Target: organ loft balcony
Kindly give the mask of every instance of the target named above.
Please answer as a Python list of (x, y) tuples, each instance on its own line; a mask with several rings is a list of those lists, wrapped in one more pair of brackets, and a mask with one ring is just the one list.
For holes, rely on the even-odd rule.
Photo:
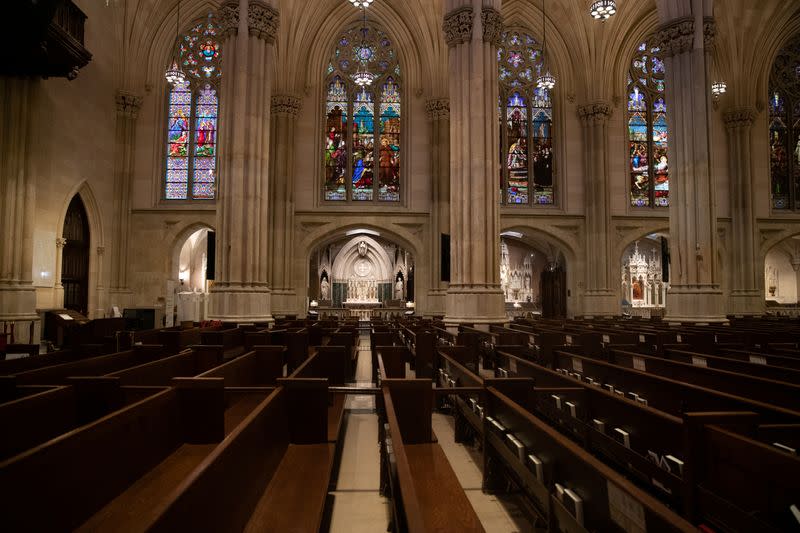
[(87, 17), (71, 0), (24, 0), (11, 2), (7, 6), (3, 6), (4, 18), (11, 33), (11, 45), (12, 53), (6, 55), (4, 61), (0, 63), (0, 74), (22, 76), (65, 77), (70, 80), (77, 78), (78, 70), (88, 64), (93, 55), (84, 47), (84, 28)]

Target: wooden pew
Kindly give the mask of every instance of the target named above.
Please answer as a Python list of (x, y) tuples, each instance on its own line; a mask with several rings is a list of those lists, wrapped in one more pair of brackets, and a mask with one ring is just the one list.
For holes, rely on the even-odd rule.
[(139, 345), (130, 350), (108, 355), (93, 357), (27, 371), (16, 374), (17, 384), (39, 384), (56, 385), (65, 384), (69, 376), (93, 376), (106, 374), (155, 360), (165, 355), (161, 345)]
[[(221, 380), (175, 380), (176, 388), (131, 388), (145, 397), (130, 405), (0, 463), (0, 507), (5, 527), (12, 531), (25, 530), (40, 531), (71, 530), (84, 524), (84, 530), (127, 530), (147, 516), (156, 504), (167, 496), (173, 486), (187, 475), (244, 416), (239, 404), (254, 404), (253, 396), (266, 398), (266, 391), (237, 393), (235, 398), (228, 398), (228, 408)], [(47, 512), (42, 512), (42, 502), (47, 502)]]
[(108, 374), (108, 376), (117, 377), (123, 385), (156, 386), (169, 385), (174, 377), (192, 377), (218, 366), (223, 363), (224, 351), (222, 346), (195, 345), (188, 349), (177, 354)]
[[(440, 366), (437, 386), (445, 388), (460, 387), (484, 387), (484, 381), (470, 365), (471, 363), (469, 348), (457, 346), (451, 347), (439, 347), (439, 356)], [(483, 415), (484, 395), (472, 393), (468, 395), (454, 394), (448, 398), (454, 415), (455, 442), (470, 443), (477, 437), (482, 443), (483, 435)]]
[(0, 360), (0, 375), (8, 375), (20, 373), (26, 371), (62, 363), (68, 362), (87, 357), (94, 356), (99, 354), (92, 351), (79, 350), (75, 351), (67, 349), (34, 356), (7, 360)]
[(410, 350), (404, 346), (378, 346), (372, 351), (375, 355), (374, 363), (374, 367), (380, 378), (375, 380), (376, 383), (383, 379), (390, 378), (398, 378), (402, 379), (406, 377), (406, 364), (411, 358)]
[(291, 373), (307, 359), (309, 355), (309, 349), (308, 332), (304, 329), (288, 330), (283, 334), (283, 342), (281, 343), (287, 347), (286, 358), (287, 372)]
[(279, 378), (283, 376), (285, 346), (255, 346), (253, 350), (245, 354), (198, 375), (197, 377), (216, 377), (225, 379), (225, 387), (255, 387), (274, 386)]
[[(510, 480), (524, 491), (537, 514), (550, 524), (550, 530), (569, 532), (635, 530), (696, 532), (694, 527), (657, 500), (637, 487), (587, 452), (533, 415), (517, 401), (524, 398), (526, 390), (532, 391), (532, 380), (526, 385), (518, 383), (503, 384), (501, 380), (487, 381), (487, 394), (485, 443), (486, 457), (484, 471), (484, 487), (491, 490), (500, 486), (504, 478)], [(559, 497), (558, 487), (567, 489), (581, 499), (581, 511), (577, 512), (578, 506), (570, 502), (570, 492)], [(538, 469), (527, 455), (533, 455), (539, 463)], [(521, 449), (511, 442), (509, 434), (520, 443)]]
[(381, 451), (393, 506), (394, 530), (414, 533), (428, 531), (439, 531), (480, 532), (484, 530), (439, 444), (435, 442), (431, 426), (432, 406), (431, 381), (426, 379), (408, 380), (385, 379), (382, 385), (382, 395), (388, 428), (384, 433), (385, 440), (382, 444)]
[[(303, 363), (285, 379), (324, 379), (332, 386), (343, 386), (348, 378), (347, 374), (349, 362), (349, 355), (346, 347), (340, 346), (315, 347), (315, 352)], [(335, 442), (340, 440), (344, 417), (345, 394), (328, 394), (327, 399), (326, 421), (327, 425), (327, 438), (329, 442)], [(278, 383), (283, 382), (279, 378)], [(294, 419), (290, 423), (295, 424)]]
[(244, 337), (245, 333), (244, 329), (237, 327), (232, 328), (211, 330), (201, 332), (201, 344), (206, 345), (222, 346), (225, 359), (230, 359), (242, 354), (245, 350), (244, 343)]
[[(185, 530), (206, 531), (317, 532), (321, 525), (336, 446), (326, 440), (327, 381), (323, 379), (299, 380), (281, 380), (282, 385), (263, 401), (229, 437), (201, 463), (191, 478), (187, 478), (155, 512), (155, 516), (148, 524), (147, 531), (166, 532)], [(315, 413), (302, 424), (292, 424), (292, 420), (303, 419), (310, 410)]]

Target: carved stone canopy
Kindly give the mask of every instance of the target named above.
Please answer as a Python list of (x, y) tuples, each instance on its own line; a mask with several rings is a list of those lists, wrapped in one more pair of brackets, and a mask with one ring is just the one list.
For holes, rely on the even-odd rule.
[(691, 50), (694, 43), (694, 20), (690, 17), (674, 20), (661, 27), (655, 34), (654, 41), (661, 50), (664, 57), (671, 57)]

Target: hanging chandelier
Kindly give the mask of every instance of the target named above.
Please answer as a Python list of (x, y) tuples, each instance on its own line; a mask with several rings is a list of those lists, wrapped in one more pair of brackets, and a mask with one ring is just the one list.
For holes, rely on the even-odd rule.
[(711, 86), (711, 90), (712, 94), (715, 99), (719, 98), (722, 94), (726, 93), (727, 86), (724, 81), (714, 81)]
[(374, 0), (349, 0), (352, 5), (357, 8), (365, 8), (369, 6)]
[(616, 13), (616, 4), (615, 0), (596, 0), (590, 6), (590, 14), (595, 19), (605, 21)]
[(357, 86), (363, 87), (370, 86), (375, 79), (375, 75), (367, 69), (367, 63), (369, 55), (364, 52), (364, 50), (369, 50), (366, 42), (366, 35), (368, 31), (366, 16), (366, 5), (362, 6), (363, 13), (362, 42), (357, 51), (359, 62), (359, 66), (353, 78), (353, 79)]
[[(548, 68), (544, 74), (540, 74), (537, 78), (537, 87), (541, 89), (549, 90), (553, 89), (556, 83), (556, 79), (554, 75), (553, 76)], [(546, 58), (546, 27), (545, 4), (544, 0), (542, 0), (543, 39), (542, 42), (542, 66), (544, 66)]]
[[(176, 87), (185, 83), (186, 79), (185, 73), (182, 70), (179, 65), (179, 59), (175, 54), (177, 53), (173, 51), (173, 60), (171, 66), (166, 70), (165, 75), (166, 81)], [(180, 0), (178, 0), (176, 23), (176, 37), (175, 41), (177, 42), (179, 38), (180, 12)]]

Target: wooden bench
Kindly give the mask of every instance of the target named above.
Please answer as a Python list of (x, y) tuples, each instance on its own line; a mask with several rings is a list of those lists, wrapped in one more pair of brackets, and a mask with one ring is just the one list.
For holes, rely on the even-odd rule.
[(394, 530), (416, 532), (436, 531), (483, 532), (483, 528), (441, 447), (435, 440), (431, 427), (432, 405), (431, 381), (426, 379), (408, 380), (384, 379), (382, 386), (382, 395), (388, 428), (384, 433), (384, 440), (381, 449), (387, 479), (381, 484), (388, 487), (393, 506)]
[(106, 375), (113, 377), (117, 377), (123, 385), (158, 386), (169, 385), (174, 377), (190, 377), (195, 376), (223, 364), (223, 346), (212, 346), (196, 345), (177, 354), (115, 372)]
[(235, 327), (234, 328), (210, 330), (201, 332), (201, 344), (206, 345), (222, 346), (225, 359), (231, 359), (245, 352), (244, 339), (245, 331), (241, 328)]
[(225, 387), (253, 387), (274, 386), (278, 378), (283, 377), (285, 346), (257, 346), (249, 352), (198, 375), (198, 377), (217, 377), (225, 379)]

